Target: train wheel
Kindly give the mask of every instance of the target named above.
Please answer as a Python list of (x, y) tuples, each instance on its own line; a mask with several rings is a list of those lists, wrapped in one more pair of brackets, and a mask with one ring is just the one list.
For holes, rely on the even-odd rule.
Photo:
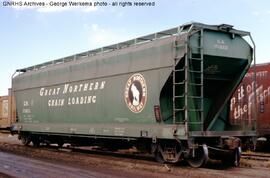
[(59, 148), (62, 148), (64, 144), (64, 142), (62, 141), (58, 141), (57, 143)]
[(162, 154), (158, 149), (155, 153), (155, 160), (159, 163), (164, 163), (165, 161)]
[(194, 155), (196, 156), (188, 158), (187, 160), (188, 164), (192, 167), (199, 168), (197, 167), (202, 167), (207, 163), (208, 159), (208, 149), (206, 145), (205, 144), (201, 146), (196, 149), (195, 148), (195, 153)]
[(230, 154), (225, 157), (227, 158), (222, 159), (223, 164), (229, 166), (234, 166), (236, 167), (240, 165), (241, 151), (241, 147), (239, 147), (237, 148), (232, 151), (231, 152)]
[(237, 147), (239, 148), (236, 148), (233, 152), (231, 165), (236, 167), (240, 165), (241, 153), (241, 147)]
[(21, 138), (21, 143), (26, 146), (30, 144), (31, 140), (29, 136), (21, 136), (20, 140)]
[(37, 139), (33, 139), (32, 142), (34, 147), (39, 147), (41, 143), (39, 139), (35, 138)]

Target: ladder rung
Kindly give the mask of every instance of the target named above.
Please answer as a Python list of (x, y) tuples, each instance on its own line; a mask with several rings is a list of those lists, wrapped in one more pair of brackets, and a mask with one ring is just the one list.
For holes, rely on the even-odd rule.
[(203, 122), (189, 122), (189, 124), (203, 124)]
[(174, 72), (181, 72), (185, 71), (184, 67), (183, 69), (175, 69)]
[(176, 120), (175, 124), (185, 124), (185, 122), (181, 121), (183, 122), (177, 122)]
[(177, 95), (173, 97), (177, 98), (181, 98), (185, 97), (185, 94), (181, 95)]
[(174, 108), (174, 111), (184, 111), (185, 110), (185, 106), (184, 108)]
[(201, 84), (193, 83), (187, 83), (190, 85), (199, 86), (203, 86), (203, 84), (199, 83)]
[(204, 59), (201, 58), (189, 58), (193, 60), (201, 61)]
[(191, 48), (202, 49), (204, 48), (201, 46), (190, 46)]
[(202, 99), (204, 97), (198, 96), (187, 96), (190, 98), (195, 98)]
[(174, 85), (181, 85), (185, 84), (185, 80), (182, 82), (175, 82)]
[(204, 110), (200, 109), (189, 109), (187, 110), (193, 112), (197, 111), (202, 112)]
[(203, 73), (201, 71), (191, 70), (189, 70), (189, 72), (196, 73)]

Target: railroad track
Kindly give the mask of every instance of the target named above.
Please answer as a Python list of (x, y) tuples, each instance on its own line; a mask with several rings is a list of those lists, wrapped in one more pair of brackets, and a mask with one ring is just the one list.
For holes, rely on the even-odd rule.
[(111, 156), (122, 158), (126, 158), (137, 159), (141, 160), (154, 161), (154, 157), (149, 154), (140, 153), (127, 150), (114, 151), (110, 151), (106, 150), (93, 148), (81, 147), (77, 147), (73, 148), (69, 148), (74, 152), (90, 154), (106, 155)]
[[(145, 154), (130, 153), (122, 152), (122, 150), (115, 152), (111, 151), (99, 150), (94, 148), (90, 149), (90, 147), (69, 147), (65, 146), (60, 148), (55, 145), (42, 145), (38, 148), (31, 146), (33, 145), (24, 146), (19, 143), (4, 143), (4, 142), (0, 144), (0, 152), (8, 152), (13, 154), (22, 155), (28, 157), (49, 160), (56, 160), (60, 162), (64, 160), (64, 162), (75, 162), (75, 164), (86, 165), (102, 165), (104, 164), (112, 166), (118, 165), (122, 166), (125, 165), (129, 165), (130, 163), (134, 163), (134, 167), (140, 167), (140, 165), (146, 165), (151, 168), (157, 169), (156, 168), (160, 169), (160, 167), (164, 167), (165, 170), (170, 169), (167, 164), (163, 165), (155, 161), (153, 156)], [(88, 161), (93, 160), (95, 161)]]
[(0, 129), (0, 134), (11, 134), (10, 130), (2, 129)]
[(87, 155), (87, 154), (94, 155), (108, 156), (109, 157), (111, 156), (119, 158), (128, 159), (132, 159), (149, 161), (151, 165), (152, 164), (158, 164), (160, 163), (156, 163), (154, 158), (152, 155), (144, 153), (141, 153), (134, 151), (127, 150), (111, 151), (105, 149), (101, 149), (97, 147), (78, 147), (66, 146), (59, 148), (58, 146), (50, 145), (48, 146), (42, 146), (38, 149), (43, 149), (52, 151), (61, 152), (74, 152)]
[(270, 154), (268, 153), (256, 153), (253, 152), (249, 153), (242, 153), (242, 158), (245, 159), (255, 160), (264, 161), (270, 161)]

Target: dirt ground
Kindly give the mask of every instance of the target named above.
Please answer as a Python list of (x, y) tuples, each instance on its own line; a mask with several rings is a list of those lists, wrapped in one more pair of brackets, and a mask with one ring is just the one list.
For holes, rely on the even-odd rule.
[[(186, 163), (181, 163), (176, 165), (166, 164), (160, 164), (150, 159), (146, 160), (127, 157), (98, 154), (73, 152), (67, 149), (43, 148), (34, 148), (30, 146), (25, 146), (21, 145), (16, 136), (12, 136), (8, 134), (0, 134), (0, 165), (2, 165), (0, 169), (0, 177), (30, 177), (52, 177), (126, 177), (130, 178), (137, 177), (154, 177), (158, 178), (169, 177), (188, 177), (227, 178), (235, 177), (239, 178), (250, 177), (269, 177), (270, 173), (270, 161), (263, 161), (242, 159), (240, 167), (235, 168), (229, 167), (225, 167), (220, 161), (210, 161), (206, 168), (190, 168)], [(22, 162), (30, 162), (33, 164), (22, 164)], [(10, 165), (7, 166), (7, 161), (11, 159)], [(14, 167), (19, 170), (15, 169), (15, 173), (10, 169)], [(24, 176), (23, 172), (27, 173)]]

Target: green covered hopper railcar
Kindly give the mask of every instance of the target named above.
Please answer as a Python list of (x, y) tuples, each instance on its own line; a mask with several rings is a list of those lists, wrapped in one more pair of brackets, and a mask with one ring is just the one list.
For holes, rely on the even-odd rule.
[[(244, 40), (245, 36), (249, 37), (250, 33), (233, 29), (230, 25), (219, 25), (215, 26), (196, 23), (190, 23), (178, 27), (127, 41), (26, 68), (17, 70), (18, 74), (13, 78), (12, 85), (15, 97), (18, 116), (18, 121), (15, 125), (19, 133), (19, 137), (25, 145), (32, 141), (35, 146), (45, 142), (60, 144), (69, 143), (77, 145), (101, 145), (113, 149), (135, 146), (139, 149), (153, 153), (158, 161), (176, 162), (183, 159), (187, 159), (191, 166), (197, 167), (204, 165), (209, 157), (225, 160), (229, 163), (238, 164), (240, 157), (239, 141), (236, 137), (255, 135), (255, 126), (248, 127), (244, 124), (239, 126), (231, 126), (228, 120), (229, 108), (228, 104), (231, 95), (249, 68), (253, 58), (253, 48)], [(230, 156), (222, 157), (225, 153)]]

